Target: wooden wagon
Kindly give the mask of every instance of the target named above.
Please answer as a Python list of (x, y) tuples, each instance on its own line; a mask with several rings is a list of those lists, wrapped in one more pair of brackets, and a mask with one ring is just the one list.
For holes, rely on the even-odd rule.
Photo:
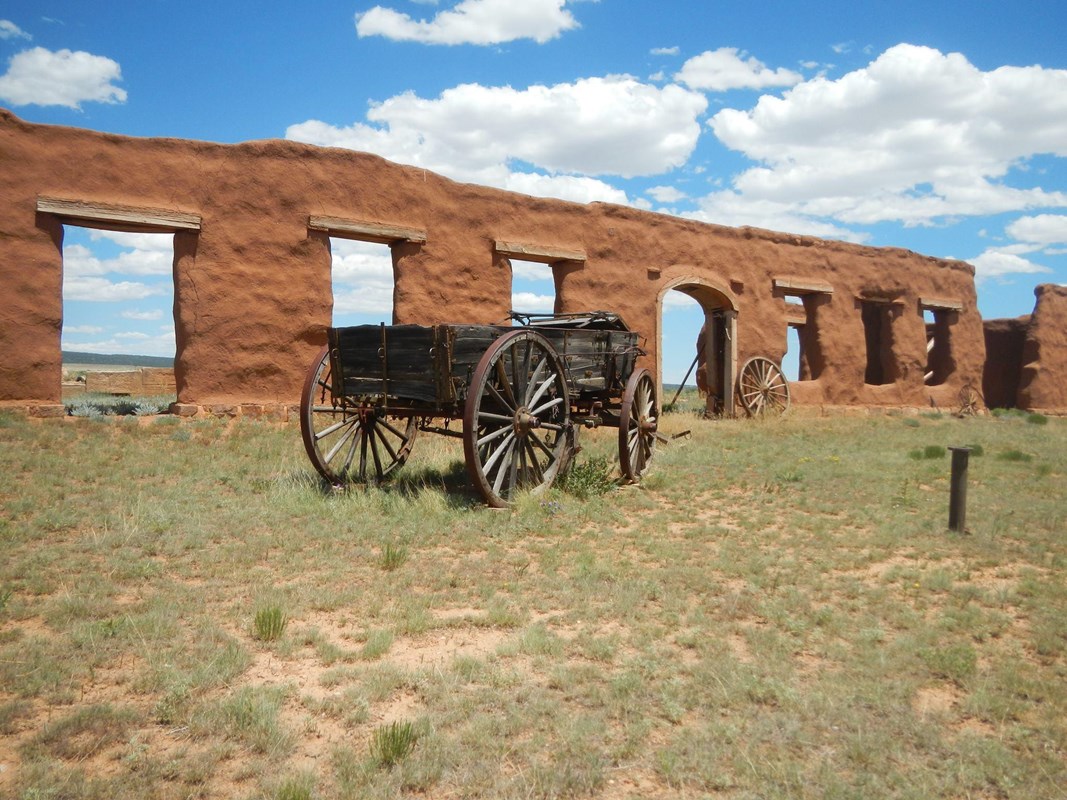
[[(405, 462), (420, 431), (463, 438), (466, 467), (472, 483), (490, 507), (507, 507), (521, 490), (542, 492), (566, 469), (575, 451), (579, 427), (617, 426), (620, 469), (624, 480), (637, 482), (653, 458), (657, 441), (658, 406), (655, 383), (647, 369), (635, 367), (640, 350), (637, 333), (629, 329), (618, 315), (606, 312), (558, 315), (512, 315), (517, 325), (366, 325), (328, 329), (328, 343), (310, 367), (302, 395), (301, 428), (306, 451), (319, 473), (333, 485), (381, 481)], [(461, 418), (462, 430), (450, 429), (447, 423)]]

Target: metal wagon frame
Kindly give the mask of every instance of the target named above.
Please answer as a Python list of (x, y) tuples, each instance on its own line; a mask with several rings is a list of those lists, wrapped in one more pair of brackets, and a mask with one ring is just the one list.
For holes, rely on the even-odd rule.
[[(579, 427), (617, 427), (620, 471), (625, 481), (638, 482), (655, 455), (659, 410), (655, 382), (647, 369), (635, 367), (637, 358), (646, 353), (638, 346), (638, 335), (615, 313), (601, 312), (547, 315), (511, 313), (516, 325), (370, 325), (328, 328), (328, 342), (310, 367), (301, 397), (301, 431), (306, 450), (317, 471), (333, 485), (380, 482), (405, 463), (420, 431), (462, 438), (467, 472), (475, 489), (490, 507), (508, 507), (520, 490), (543, 492), (569, 464), (575, 452)], [(449, 422), (462, 419), (461, 432), (448, 427)]]

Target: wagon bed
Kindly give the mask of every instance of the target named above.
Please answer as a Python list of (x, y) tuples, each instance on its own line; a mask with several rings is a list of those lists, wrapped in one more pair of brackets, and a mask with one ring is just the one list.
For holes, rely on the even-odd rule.
[[(566, 468), (576, 447), (577, 426), (609, 425), (620, 429), (620, 467), (625, 480), (638, 481), (654, 454), (658, 413), (654, 384), (647, 370), (634, 368), (641, 351), (637, 336), (616, 314), (592, 311), (581, 315), (512, 315), (519, 325), (366, 325), (328, 329), (328, 343), (309, 369), (302, 396), (301, 427), (307, 453), (321, 475), (335, 485), (381, 480), (404, 463), (420, 430), (463, 437), (467, 469), (475, 487), (491, 506), (507, 506), (518, 490), (542, 491)], [(463, 419), (461, 433), (435, 422)]]

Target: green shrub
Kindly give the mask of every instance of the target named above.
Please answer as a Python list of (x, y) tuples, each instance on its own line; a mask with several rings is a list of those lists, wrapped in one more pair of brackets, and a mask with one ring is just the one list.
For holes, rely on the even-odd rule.
[(379, 560), (379, 564), (383, 570), (388, 571), (396, 570), (406, 562), (408, 555), (407, 547), (391, 542), (387, 542), (383, 545)]
[(998, 460), (1016, 462), (1028, 462), (1032, 461), (1032, 456), (1017, 449), (1012, 449), (1002, 452), (997, 455)]
[(1048, 422), (1048, 418), (1040, 413), (1031, 413), (1026, 418), (1027, 423), (1037, 425), (1046, 425)]
[(283, 610), (278, 605), (268, 605), (256, 611), (253, 626), (253, 634), (256, 639), (269, 642), (279, 639), (283, 634), (288, 622), (287, 617)]
[(573, 463), (557, 484), (561, 490), (580, 499), (603, 495), (615, 489), (616, 483), (611, 474), (612, 470), (605, 457), (594, 456), (583, 462), (577, 462)]
[(413, 749), (418, 739), (418, 734), (411, 722), (394, 722), (390, 724), (379, 726), (373, 731), (371, 745), (371, 756), (375, 763), (382, 767), (390, 768), (398, 763), (408, 756)]
[(977, 654), (974, 648), (968, 643), (923, 649), (920, 653), (920, 657), (934, 675), (958, 683), (962, 683), (977, 672)]

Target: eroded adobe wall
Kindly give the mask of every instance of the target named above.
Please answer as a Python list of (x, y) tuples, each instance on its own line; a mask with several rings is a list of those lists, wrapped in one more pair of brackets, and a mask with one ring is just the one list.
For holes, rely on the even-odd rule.
[(1035, 288), (1036, 303), (1026, 331), (1026, 339), (1023, 347), (1017, 406), (1034, 411), (1060, 413), (1067, 411), (1067, 287), (1050, 284), (1042, 284)]
[[(176, 369), (180, 402), (205, 406), (239, 403), (283, 404), (297, 402), (303, 376), (331, 318), (330, 254), (327, 235), (307, 228), (311, 214), (424, 229), (427, 241), (393, 246), (395, 322), (497, 322), (511, 305), (508, 262), (493, 253), (496, 240), (585, 252), (585, 262), (555, 265), (559, 311), (614, 309), (646, 337), (646, 366), (658, 366), (660, 297), (672, 286), (705, 286), (736, 309), (738, 362), (757, 354), (780, 358), (786, 347), (786, 305), (773, 280), (819, 281), (833, 287), (817, 304), (817, 335), (825, 366), (818, 379), (794, 385), (800, 402), (836, 405), (948, 405), (964, 382), (980, 383), (985, 349), (970, 265), (934, 259), (899, 249), (867, 247), (752, 229), (715, 226), (608, 204), (579, 205), (457, 183), (420, 169), (396, 165), (369, 154), (276, 140), (228, 145), (169, 139), (134, 139), (69, 128), (31, 125), (0, 109), (0, 290), (5, 298), (0, 315), (0, 402), (55, 403), (60, 397), (61, 219), (36, 211), (39, 196), (115, 205), (168, 209), (200, 215), (200, 231), (175, 234)], [(885, 386), (865, 386), (860, 299), (873, 296), (892, 303), (892, 348), (899, 378)], [(924, 387), (926, 340), (920, 302), (933, 296), (960, 304), (951, 321), (954, 372), (944, 386)], [(667, 344), (692, 351), (690, 341)]]

